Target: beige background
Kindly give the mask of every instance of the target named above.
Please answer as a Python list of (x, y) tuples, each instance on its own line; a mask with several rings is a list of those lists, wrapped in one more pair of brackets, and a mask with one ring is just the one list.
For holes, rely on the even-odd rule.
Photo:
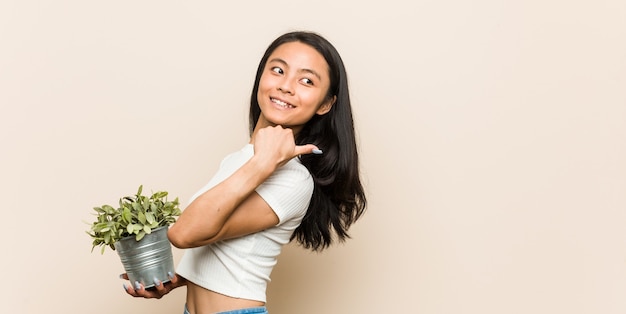
[(626, 313), (626, 3), (622, 0), (566, 1), (382, 1), (229, 1), (16, 1), (0, 1), (0, 185), (3, 219), (1, 313), (182, 313), (184, 288), (160, 300), (135, 300), (122, 292), (121, 265), (115, 253), (90, 253), (90, 239), (85, 235), (93, 206), (116, 202), (121, 195), (132, 194), (140, 183), (150, 190), (167, 190), (184, 202), (209, 179), (223, 155), (243, 145), (247, 139), (247, 102), (257, 64), (268, 43), (283, 32), (302, 28), (323, 33), (341, 52), (349, 72), (369, 207), (367, 214), (352, 230), (353, 240), (317, 255), (292, 245), (284, 249), (269, 289), (269, 309), (272, 314), (343, 313)]

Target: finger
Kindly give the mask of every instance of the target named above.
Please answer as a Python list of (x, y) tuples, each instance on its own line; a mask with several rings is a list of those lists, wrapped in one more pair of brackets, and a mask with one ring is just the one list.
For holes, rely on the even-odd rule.
[(136, 281), (135, 280), (133, 287), (132, 287), (134, 291), (134, 295), (137, 296), (141, 296), (141, 293), (145, 291), (144, 287), (143, 286), (140, 282)]
[(154, 278), (154, 282), (156, 290), (157, 293), (162, 296), (168, 292), (165, 287), (163, 283), (159, 280), (156, 278)]
[(176, 275), (178, 274), (173, 274), (172, 272), (168, 272), (168, 277), (173, 286), (176, 287), (178, 283), (179, 279), (180, 278)]
[(317, 154), (322, 154), (323, 152), (316, 146), (312, 144), (306, 144), (308, 145), (304, 145), (296, 146), (294, 150), (295, 155), (312, 154), (310, 153)]
[(123, 287), (126, 293), (134, 297), (135, 297), (139, 296), (137, 295), (134, 288), (130, 285), (124, 282)]
[(135, 282), (134, 291), (135, 293), (131, 295), (138, 297), (149, 298), (161, 298), (162, 294), (158, 293), (155, 291), (150, 291), (146, 290), (144, 286), (140, 283), (139, 282)]

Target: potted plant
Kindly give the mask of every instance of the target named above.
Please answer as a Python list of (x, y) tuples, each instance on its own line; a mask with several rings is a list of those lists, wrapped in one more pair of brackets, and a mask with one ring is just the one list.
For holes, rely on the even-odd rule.
[(115, 208), (109, 205), (93, 208), (96, 212), (96, 220), (92, 223), (90, 231), (87, 232), (92, 239), (92, 252), (96, 247), (101, 246), (101, 255), (108, 247), (117, 252), (131, 283), (139, 282), (147, 288), (153, 287), (155, 279), (167, 283), (170, 279), (167, 272), (174, 273), (174, 265), (171, 244), (167, 237), (167, 231), (169, 227), (181, 213), (178, 198), (172, 201), (167, 201), (168, 192), (160, 191), (153, 193), (150, 197), (142, 195), (143, 186), (140, 185), (135, 195), (122, 197), (119, 201), (119, 207)]

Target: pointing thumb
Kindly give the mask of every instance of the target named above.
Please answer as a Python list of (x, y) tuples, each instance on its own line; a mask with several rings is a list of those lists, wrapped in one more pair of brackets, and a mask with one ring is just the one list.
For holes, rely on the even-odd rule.
[(319, 154), (317, 155), (324, 153), (318, 147), (312, 144), (309, 144), (305, 145), (295, 146), (295, 154), (298, 155), (311, 154), (311, 153), (315, 154)]

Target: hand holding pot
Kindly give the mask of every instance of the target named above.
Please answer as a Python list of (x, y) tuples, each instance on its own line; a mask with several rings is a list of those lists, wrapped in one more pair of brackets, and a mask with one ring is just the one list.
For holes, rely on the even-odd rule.
[[(156, 280), (154, 287), (147, 289), (140, 283), (138, 282), (131, 284), (124, 283), (123, 287), (126, 292), (130, 295), (134, 297), (141, 297), (149, 299), (154, 298), (159, 299), (174, 289), (182, 286), (186, 285), (186, 280), (176, 274), (168, 274), (171, 281), (164, 283)], [(120, 278), (128, 280), (128, 275), (125, 273), (120, 275)]]

